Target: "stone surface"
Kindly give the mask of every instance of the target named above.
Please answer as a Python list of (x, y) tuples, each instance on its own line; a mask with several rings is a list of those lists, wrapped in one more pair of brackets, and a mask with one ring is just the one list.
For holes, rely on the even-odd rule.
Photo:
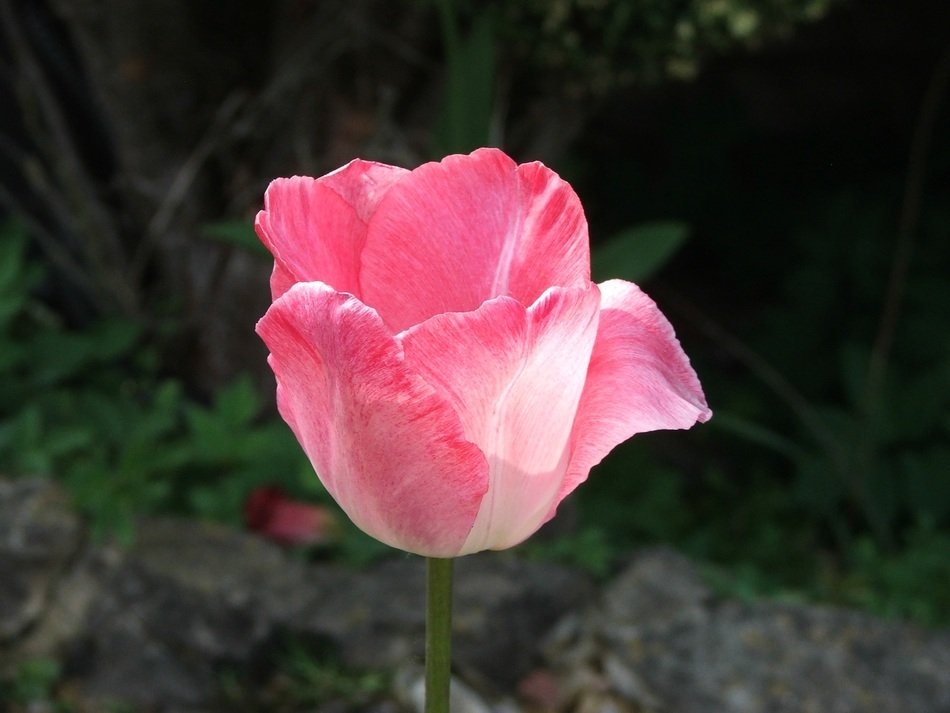
[(135, 544), (105, 578), (88, 619), (89, 627), (77, 643), (71, 666), (81, 677), (81, 688), (87, 697), (104, 701), (116, 699), (140, 705), (197, 706), (214, 699), (223, 667), (247, 668), (264, 648), (278, 625), (297, 614), (304, 589), (301, 564), (291, 561), (282, 551), (259, 538), (218, 526), (172, 520), (150, 520), (139, 525)]
[[(281, 691), (281, 657), (292, 642), (348, 671), (382, 671), (389, 675), (392, 687), (350, 699), (331, 693), (312, 709), (324, 713), (364, 710), (397, 713), (418, 709), (424, 639), (424, 561), (401, 554), (361, 570), (302, 560), (256, 536), (213, 525), (164, 519), (139, 522), (135, 546), (125, 550), (86, 543), (83, 527), (58, 487), (39, 481), (0, 482), (0, 676), (15, 662), (37, 657), (58, 658), (65, 674), (61, 687), (78, 713), (98, 713), (117, 701), (136, 713), (216, 713), (235, 710), (221, 681), (228, 671), (243, 689), (237, 695), (261, 695), (245, 709), (267, 710), (268, 690)], [(605, 713), (950, 713), (950, 632), (930, 632), (844, 610), (775, 602), (748, 603), (716, 597), (704, 583), (695, 564), (668, 549), (644, 550), (598, 594), (586, 577), (569, 568), (524, 559), (511, 552), (469, 556), (456, 562), (453, 661), (459, 709), (482, 713)]]
[(81, 545), (82, 531), (79, 519), (69, 507), (66, 497), (59, 489), (50, 487), (43, 480), (0, 480), (0, 661), (4, 646), (25, 633), (36, 623), (55, 591), (60, 576)]
[(945, 713), (950, 711), (950, 633), (925, 632), (909, 625), (881, 621), (845, 610), (771, 602), (749, 603), (718, 599), (703, 585), (694, 564), (669, 550), (659, 549), (643, 553), (605, 591), (601, 605), (563, 621), (548, 644), (549, 663), (560, 675), (566, 708), (577, 711), (591, 708), (591, 697), (599, 698), (598, 709), (611, 705), (661, 713), (813, 713)]
[[(538, 659), (537, 643), (563, 615), (591, 599), (594, 590), (588, 578), (577, 571), (551, 564), (527, 561), (500, 553), (487, 553), (461, 558), (455, 568), (453, 627), (453, 656), (456, 667), (470, 680), (489, 690), (511, 690), (522, 676), (529, 672)], [(317, 596), (295, 624), (296, 631), (328, 638), (339, 644), (342, 661), (357, 668), (391, 669), (408, 661), (423, 662), (424, 647), (424, 606), (425, 562), (419, 557), (401, 557), (383, 562), (366, 571), (343, 574)]]

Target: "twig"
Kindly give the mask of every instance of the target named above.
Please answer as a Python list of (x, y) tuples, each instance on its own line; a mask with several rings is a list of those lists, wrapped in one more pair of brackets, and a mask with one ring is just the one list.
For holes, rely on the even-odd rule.
[(927, 164), (927, 155), (933, 140), (934, 127), (941, 99), (946, 91), (950, 75), (950, 45), (948, 45), (936, 65), (922, 101), (911, 145), (901, 213), (899, 220), (896, 245), (883, 307), (870, 359), (864, 394), (864, 403), (867, 414), (873, 414), (878, 408), (885, 375), (893, 344), (917, 232)]
[[(95, 183), (84, 169), (82, 159), (71, 136), (65, 116), (30, 45), (26, 40), (27, 36), (9, 0), (0, 0), (0, 24), (16, 62), (17, 74), (15, 85), (22, 107), (27, 114), (27, 127), (33, 134), (37, 148), (45, 152), (47, 161), (55, 170), (60, 183), (62, 206), (69, 205), (66, 216), (59, 215), (65, 229), (75, 222), (79, 225), (79, 243), (85, 258), (95, 273), (93, 282), (98, 287), (91, 295), (104, 311), (111, 311), (117, 304), (126, 314), (136, 314), (139, 307), (137, 293), (129, 281), (122, 243), (115, 225), (94, 189)], [(56, 193), (60, 193), (50, 185), (47, 190)], [(43, 196), (49, 201), (51, 193)]]
[(745, 366), (780, 399), (824, 448), (835, 457), (836, 462), (840, 465), (844, 463), (845, 456), (840, 444), (831, 436), (828, 426), (803, 395), (776, 368), (760, 355), (681, 295), (669, 295), (676, 309), (692, 322), (708, 337)]
[(223, 142), (226, 128), (245, 102), (245, 96), (236, 92), (229, 95), (220, 105), (213, 120), (192, 151), (180, 167), (163, 199), (147, 225), (142, 246), (136, 253), (132, 260), (133, 270), (139, 271), (143, 268), (157, 240), (169, 227), (178, 211), (186, 200), (188, 192), (198, 175), (201, 168), (219, 145)]

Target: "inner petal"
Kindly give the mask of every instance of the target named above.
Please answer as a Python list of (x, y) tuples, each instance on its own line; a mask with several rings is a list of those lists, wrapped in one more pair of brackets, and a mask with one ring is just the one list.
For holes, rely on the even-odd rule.
[(595, 338), (599, 308), (599, 290), (592, 284), (586, 289), (551, 288), (529, 310), (514, 299), (503, 297), (490, 300), (473, 312), (440, 314), (396, 337), (402, 341), (407, 365), (441, 393), (460, 416), (465, 437), (478, 445), (489, 461), (489, 488), (462, 553), (509, 547), (529, 536), (542, 523), (558, 493), (566, 471), (570, 437)]
[(586, 224), (577, 195), (554, 172), (538, 163), (518, 166), (499, 149), (482, 149), (469, 155), (450, 156), (439, 163), (423, 164), (390, 188), (370, 220), (362, 260), (360, 283), (366, 302), (376, 308), (393, 331), (397, 333), (440, 313), (473, 311), (492, 297), (508, 295), (529, 306), (550, 286), (586, 286), (589, 282), (589, 252)]

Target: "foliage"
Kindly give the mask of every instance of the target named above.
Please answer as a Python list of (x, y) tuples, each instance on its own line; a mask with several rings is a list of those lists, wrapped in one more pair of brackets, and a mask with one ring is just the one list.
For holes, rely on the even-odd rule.
[[(741, 344), (718, 325), (708, 333), (750, 370), (737, 374), (700, 367), (715, 415), (709, 425), (678, 439), (705, 453), (705, 463), (692, 463), (681, 454), (678, 471), (662, 465), (670, 437), (662, 434), (641, 436), (614, 453), (578, 493), (584, 522), (596, 523), (619, 553), (644, 542), (667, 541), (710, 563), (710, 578), (722, 591), (741, 596), (773, 595), (818, 598), (934, 625), (947, 625), (950, 560), (946, 557), (950, 519), (950, 418), (950, 340), (942, 327), (950, 316), (950, 295), (938, 286), (950, 268), (942, 242), (949, 216), (938, 209), (928, 211), (921, 223), (918, 253), (880, 388), (874, 390), (870, 375), (890, 254), (887, 202), (870, 193), (864, 197), (851, 193), (817, 197), (806, 227), (794, 233), (795, 242), (786, 247), (784, 278), (770, 288), (778, 295), (760, 301), (760, 328)], [(626, 245), (635, 253), (635, 240), (608, 242), (593, 262), (620, 271)], [(600, 563), (603, 549), (592, 545), (589, 557)]]
[[(40, 710), (56, 713), (72, 713), (72, 707), (60, 700), (56, 693), (55, 688), (61, 676), (61, 667), (58, 662), (50, 659), (28, 659), (18, 663), (9, 677), (0, 680), (0, 711), (9, 711), (13, 713)], [(6, 709), (5, 704), (11, 706)]]
[(433, 153), (439, 157), (453, 153), (464, 153), (479, 147), (496, 143), (492, 139), (492, 126), (495, 101), (495, 44), (497, 39), (495, 13), (490, 11), (477, 14), (468, 33), (463, 35), (459, 27), (457, 8), (452, 0), (437, 0), (445, 49), (447, 73), (442, 111), (435, 131)]
[(489, 5), (462, 2), (457, 4), (470, 12), (474, 20), (494, 12), (496, 32), (522, 63), (533, 65), (566, 85), (571, 92), (601, 95), (614, 87), (636, 83), (643, 85), (666, 79), (688, 79), (696, 75), (703, 61), (714, 54), (742, 48), (756, 48), (770, 40), (788, 36), (796, 25), (822, 18), (837, 0), (770, 0), (763, 2), (748, 0), (691, 0), (674, 4), (665, 0), (528, 0), (523, 2), (496, 2)]
[(266, 710), (276, 713), (298, 711), (334, 702), (347, 710), (366, 707), (389, 690), (389, 679), (383, 672), (355, 670), (342, 666), (325, 647), (305, 644), (299, 641), (288, 641), (276, 652), (264, 683), (248, 683), (247, 677), (230, 670), (223, 673), (220, 686), (222, 707), (235, 712)]
[(24, 475), (55, 475), (66, 484), (81, 509), (91, 517), (97, 533), (130, 538), (133, 517), (142, 513), (175, 511), (238, 524), (245, 494), (259, 484), (281, 484), (287, 491), (319, 496), (317, 481), (287, 428), (273, 418), (263, 419), (263, 401), (248, 378), (239, 379), (204, 404), (189, 396), (180, 382), (159, 375), (157, 354), (133, 323), (113, 319), (97, 322), (81, 330), (70, 329), (32, 295), (43, 279), (41, 270), (28, 258), (23, 230), (9, 226), (0, 235), (0, 461), (0, 471)]
[(532, 538), (521, 547), (529, 557), (580, 568), (595, 578), (604, 579), (612, 572), (614, 562), (622, 552), (616, 543), (609, 539), (606, 530), (601, 527), (585, 527), (577, 532), (549, 540), (539, 537)]
[(670, 221), (658, 221), (635, 226), (622, 231), (594, 250), (592, 256), (592, 272), (595, 281), (599, 282), (607, 279), (618, 278), (638, 283), (649, 279), (665, 265), (682, 246), (689, 233), (688, 226), (682, 223)]

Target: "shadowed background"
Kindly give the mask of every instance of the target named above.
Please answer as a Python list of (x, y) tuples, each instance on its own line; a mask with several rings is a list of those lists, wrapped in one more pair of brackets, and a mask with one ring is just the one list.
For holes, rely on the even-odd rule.
[[(950, 106), (950, 6), (940, 0), (846, 2), (831, 0), (637, 2), (394, 2), (351, 0), (216, 3), (0, 0), (0, 198), (8, 219), (0, 244), (0, 473), (16, 477), (43, 475), (59, 479), (102, 537), (133, 538), (136, 517), (162, 512), (242, 525), (251, 493), (264, 486), (332, 509), (272, 404), (272, 382), (253, 325), (269, 304), (269, 263), (250, 227), (270, 177), (297, 174), (320, 175), (357, 156), (407, 166), (486, 144), (501, 146), (520, 161), (541, 159), (573, 184), (586, 208), (594, 250), (594, 276), (634, 279), (655, 298), (674, 325), (702, 380), (715, 418), (689, 433), (644, 435), (619, 448), (592, 475), (552, 527), (524, 550), (608, 576), (635, 546), (667, 542), (710, 566), (707, 574), (722, 591), (752, 596), (789, 594), (855, 606), (929, 625), (947, 625), (950, 608), (950, 289)], [(357, 564), (384, 553), (341, 520), (307, 554)]]

